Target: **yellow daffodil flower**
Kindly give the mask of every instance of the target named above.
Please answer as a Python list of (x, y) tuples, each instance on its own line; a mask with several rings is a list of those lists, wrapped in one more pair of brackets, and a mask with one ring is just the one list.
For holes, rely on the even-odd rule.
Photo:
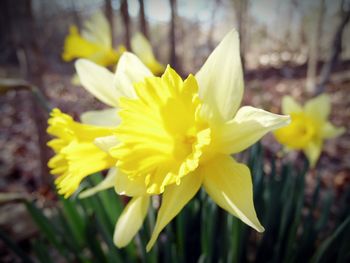
[[(111, 30), (109, 24), (102, 12), (97, 12), (88, 20), (83, 25), (84, 29), (80, 35), (76, 26), (72, 25), (69, 30), (69, 35), (65, 38), (64, 49), (62, 56), (62, 60), (69, 62), (77, 58), (85, 58), (103, 66), (108, 66), (115, 65), (118, 61), (121, 55), (127, 48), (123, 45), (119, 45), (116, 51), (112, 48)], [(132, 50), (154, 74), (158, 75), (164, 71), (165, 67), (156, 60), (151, 45), (144, 35), (138, 32), (131, 38), (131, 46)], [(75, 83), (80, 83), (76, 78)]]
[(161, 77), (155, 77), (147, 67), (132, 53), (126, 52), (121, 56), (114, 76), (107, 70), (91, 62), (81, 59), (76, 62), (76, 69), (83, 86), (96, 97), (111, 107), (103, 112), (98, 111), (87, 113), (82, 118), (86, 125), (97, 125), (104, 128), (118, 113), (120, 124), (105, 136), (96, 135), (93, 142), (98, 148), (107, 153), (116, 161), (116, 165), (101, 184), (82, 193), (83, 197), (113, 186), (117, 193), (133, 197), (116, 223), (114, 242), (119, 248), (127, 245), (142, 225), (152, 195), (162, 194), (162, 202), (152, 236), (146, 250), (151, 249), (161, 231), (181, 210), (189, 202), (202, 186), (218, 205), (250, 226), (260, 232), (265, 231), (258, 219), (254, 208), (251, 175), (248, 167), (234, 160), (231, 155), (242, 151), (252, 145), (268, 132), (288, 124), (289, 116), (278, 115), (248, 106), (239, 108), (243, 94), (243, 80), (241, 63), (239, 53), (239, 41), (237, 31), (229, 32), (212, 53), (196, 75), (189, 75), (185, 81), (169, 66)]
[(289, 125), (279, 129), (274, 132), (275, 137), (277, 141), (284, 145), (289, 149), (298, 150), (303, 150), (309, 161), (312, 168), (315, 165), (320, 156), (324, 140), (327, 139), (339, 136), (344, 132), (344, 128), (338, 128), (334, 126), (327, 120), (329, 116), (331, 108), (330, 97), (324, 93), (306, 102), (304, 107), (300, 106), (291, 96), (285, 96), (282, 100), (282, 112), (285, 114), (290, 114), (292, 122)]
[(85, 58), (103, 66), (108, 66), (116, 64), (120, 57), (120, 56), (126, 49), (122, 44), (115, 50), (113, 49), (112, 44), (111, 33), (109, 24), (102, 12), (97, 12), (88, 20), (84, 24), (84, 29), (80, 35), (76, 26), (72, 25), (69, 30), (69, 35), (65, 38), (64, 49), (62, 56), (63, 61), (71, 61), (77, 58)]
[[(109, 135), (113, 132), (112, 128), (101, 127), (83, 124), (75, 122), (69, 115), (62, 113), (59, 109), (55, 109), (51, 112), (51, 116), (48, 121), (49, 125), (47, 132), (51, 135), (58, 137), (48, 142), (48, 146), (52, 148), (56, 154), (53, 158), (51, 158), (48, 164), (52, 174), (58, 176), (55, 182), (59, 191), (58, 192), (68, 198), (78, 187), (82, 179), (89, 175), (113, 166), (116, 162), (112, 157), (105, 152), (101, 150), (93, 143), (95, 138)], [(85, 164), (89, 162), (89, 166)]]

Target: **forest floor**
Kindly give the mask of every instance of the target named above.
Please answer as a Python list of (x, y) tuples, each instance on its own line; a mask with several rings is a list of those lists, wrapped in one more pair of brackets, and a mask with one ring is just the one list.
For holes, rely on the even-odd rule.
[[(42, 179), (37, 172), (41, 168), (37, 130), (32, 109), (35, 102), (27, 91), (12, 91), (0, 96), (0, 147), (1, 151), (0, 160), (0, 193), (27, 193), (38, 196), (39, 195), (52, 196), (48, 190), (48, 186), (42, 183)], [(337, 197), (341, 195), (350, 181), (350, 80), (349, 76), (350, 72), (347, 68), (332, 75), (330, 84), (326, 86), (326, 92), (330, 94), (332, 102), (331, 122), (338, 126), (346, 127), (346, 133), (338, 138), (325, 141), (323, 152), (317, 166), (317, 172), (320, 177), (323, 189), (333, 189)], [(280, 114), (280, 103), (283, 96), (289, 94), (299, 101), (304, 102), (311, 97), (305, 90), (305, 77), (291, 74), (289, 70), (276, 70), (276, 72), (260, 74), (252, 74), (248, 72), (242, 105), (250, 105)], [(102, 104), (97, 101), (82, 88), (71, 85), (71, 75), (54, 72), (49, 72), (42, 76), (46, 96), (53, 106), (57, 107), (77, 118), (84, 111), (103, 108)], [(8, 230), (19, 242), (27, 239), (35, 230), (30, 220), (22, 220), (27, 217), (24, 206), (15, 206), (8, 204), (0, 206), (0, 226)], [(263, 140), (263, 145), (273, 152), (281, 153), (281, 147), (274, 139), (272, 135), (267, 135)], [(315, 178), (310, 174), (307, 181), (310, 189), (315, 183)], [(4, 69), (0, 68), (0, 76), (13, 76)], [(292, 159), (300, 156), (292, 153), (285, 157)], [(0, 255), (4, 254), (0, 243)]]

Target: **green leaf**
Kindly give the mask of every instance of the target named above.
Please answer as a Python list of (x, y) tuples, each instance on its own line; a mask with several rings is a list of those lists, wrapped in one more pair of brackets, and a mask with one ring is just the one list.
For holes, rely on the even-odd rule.
[(312, 263), (316, 263), (321, 261), (322, 258), (327, 251), (331, 246), (333, 242), (335, 242), (338, 238), (343, 232), (350, 223), (350, 215), (334, 232), (331, 236), (326, 239), (320, 246), (319, 248), (313, 256), (311, 260)]
[(0, 229), (0, 240), (2, 240), (7, 247), (14, 252), (14, 254), (18, 256), (21, 260), (24, 263), (34, 263), (32, 260), (19, 246), (9, 237)]
[(29, 202), (25, 202), (28, 211), (37, 225), (41, 230), (44, 234), (45, 236), (48, 240), (50, 242), (60, 251), (63, 256), (67, 256), (66, 250), (62, 244), (62, 240), (58, 238), (62, 236), (61, 235), (60, 231), (56, 228), (54, 224), (51, 223), (48, 219), (33, 203)]

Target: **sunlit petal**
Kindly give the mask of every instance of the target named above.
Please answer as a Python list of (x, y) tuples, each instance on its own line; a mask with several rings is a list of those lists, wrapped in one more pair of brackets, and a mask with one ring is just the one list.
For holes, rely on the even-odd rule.
[(129, 179), (127, 175), (120, 171), (118, 171), (118, 174), (116, 178), (115, 185), (115, 192), (121, 195), (132, 196), (136, 196), (145, 195), (146, 193), (146, 185), (143, 177), (136, 178), (132, 180)]
[(179, 186), (175, 184), (167, 187), (164, 192), (161, 206), (158, 213), (156, 224), (154, 229), (150, 240), (146, 247), (147, 251), (150, 251), (157, 239), (160, 233), (163, 229), (181, 210), (193, 197), (196, 194), (200, 187), (202, 182), (202, 177), (197, 173), (193, 173), (184, 177)]
[(165, 67), (158, 62), (155, 58), (151, 45), (144, 35), (138, 32), (132, 37), (131, 42), (131, 46), (132, 50), (149, 69), (156, 75), (162, 73), (165, 69)]
[(264, 230), (259, 221), (256, 214), (253, 202), (252, 182), (249, 168), (243, 164), (237, 163), (229, 156), (221, 156), (207, 164), (203, 169), (203, 174), (204, 186), (207, 192), (219, 206), (240, 219), (245, 223), (255, 229), (259, 232), (263, 232)]
[(316, 139), (308, 143), (308, 145), (304, 148), (304, 152), (309, 161), (310, 165), (310, 167), (314, 167), (321, 154), (323, 143), (323, 141), (319, 139)]
[(117, 113), (117, 109), (114, 108), (110, 109), (101, 110), (84, 112), (80, 117), (82, 123), (99, 126), (115, 127), (119, 125), (120, 121), (120, 119)]
[(112, 46), (111, 33), (109, 24), (107, 20), (102, 11), (96, 11), (88, 20), (84, 21), (83, 25), (82, 36), (88, 40), (92, 42), (100, 44), (108, 48)]
[(309, 116), (313, 118), (318, 119), (323, 121), (327, 119), (330, 113), (331, 107), (330, 99), (329, 95), (325, 94), (322, 94), (318, 96), (317, 97), (310, 100), (305, 104), (305, 113)]
[(240, 108), (233, 120), (226, 123), (214, 130), (213, 135), (213, 146), (219, 152), (229, 154), (237, 153), (247, 148), (259, 140), (263, 136), (270, 131), (286, 125), (290, 120), (289, 116), (274, 114), (263, 110), (248, 106)]
[(114, 88), (113, 83), (113, 74), (105, 68), (104, 68), (85, 59), (80, 59), (76, 61), (75, 66), (80, 80), (84, 88), (85, 88), (93, 95), (102, 102), (110, 106), (115, 107), (119, 106), (117, 100), (119, 96), (118, 91)]
[(111, 188), (115, 186), (115, 183), (117, 172), (115, 168), (111, 168), (108, 172), (107, 176), (100, 183), (93, 187), (85, 190), (83, 191), (79, 194), (79, 198), (85, 198), (93, 195), (101, 191)]
[(323, 127), (322, 132), (322, 137), (326, 139), (330, 138), (334, 138), (339, 136), (343, 134), (345, 132), (345, 128), (343, 127), (337, 127), (333, 125), (329, 122), (326, 122)]
[(240, 55), (239, 39), (238, 34), (235, 30), (231, 30), (224, 38), (211, 54), (196, 76), (200, 90), (199, 92), (201, 100), (211, 108), (215, 115), (219, 115), (218, 117), (226, 121), (231, 119), (239, 107), (242, 99), (244, 85), (243, 80), (243, 76)]
[(142, 226), (143, 222), (148, 210), (150, 198), (147, 196), (142, 196), (138, 197), (133, 197), (123, 211), (117, 222), (115, 229), (113, 240), (116, 246), (120, 248), (124, 247), (129, 244), (138, 231)]
[(111, 136), (99, 137), (95, 138), (94, 140), (94, 144), (99, 148), (107, 153), (109, 153), (110, 149), (117, 145), (119, 143), (117, 137), (114, 135), (109, 135)]
[(133, 83), (136, 83), (141, 81), (146, 77), (152, 76), (151, 71), (142, 63), (138, 57), (133, 54), (129, 52), (124, 52), (119, 61), (117, 67), (116, 72), (114, 78), (114, 84), (115, 86), (123, 96), (130, 98), (135, 98), (136, 94), (133, 87)]
[(284, 96), (282, 100), (282, 110), (283, 114), (288, 114), (300, 112), (303, 110), (301, 106), (290, 96)]

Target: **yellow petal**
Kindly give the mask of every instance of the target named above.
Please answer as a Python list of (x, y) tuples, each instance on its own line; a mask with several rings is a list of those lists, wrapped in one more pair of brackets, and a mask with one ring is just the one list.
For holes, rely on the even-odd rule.
[(318, 96), (317, 97), (310, 100), (305, 104), (305, 113), (312, 118), (323, 121), (327, 120), (328, 117), (330, 113), (331, 108), (330, 97), (326, 94), (322, 94)]
[(343, 127), (336, 127), (329, 122), (326, 122), (323, 127), (322, 130), (322, 137), (327, 139), (329, 138), (333, 138), (337, 137), (341, 135), (345, 132), (345, 128)]
[(117, 100), (119, 96), (118, 91), (114, 88), (113, 83), (113, 74), (105, 68), (104, 68), (85, 59), (80, 59), (76, 61), (75, 65), (77, 73), (84, 88), (102, 102), (110, 106), (114, 107), (118, 106)]
[(141, 228), (149, 206), (149, 196), (141, 196), (139, 197), (135, 197), (131, 199), (131, 200), (125, 208), (122, 213), (118, 220), (116, 225), (113, 239), (116, 246), (120, 248), (124, 247), (129, 244), (129, 243), (139, 230)]
[(153, 74), (157, 75), (163, 72), (165, 68), (165, 67), (158, 62), (155, 58), (151, 45), (144, 35), (138, 32), (132, 37), (131, 42), (131, 46), (132, 50), (140, 59), (153, 73)]
[(308, 144), (303, 150), (310, 163), (310, 167), (314, 167), (320, 156), (322, 149), (323, 141), (319, 139), (318, 140), (314, 140), (308, 143)]
[(204, 103), (210, 107), (216, 116), (226, 121), (232, 118), (240, 105), (243, 93), (244, 86), (242, 69), (240, 56), (239, 39), (238, 33), (234, 30), (231, 30), (224, 38), (211, 54), (196, 76), (200, 89), (199, 94)]
[(120, 195), (132, 196), (136, 196), (145, 195), (146, 193), (146, 185), (143, 177), (139, 177), (132, 180), (129, 179), (127, 175), (122, 172), (118, 170), (118, 174), (116, 178), (115, 185), (115, 191)]
[(89, 19), (85, 21), (83, 25), (82, 36), (92, 42), (100, 44), (108, 48), (112, 46), (111, 33), (109, 24), (106, 18), (101, 10), (99, 10), (99, 11), (93, 14)]
[(218, 127), (213, 127), (213, 146), (218, 152), (228, 154), (237, 153), (247, 148), (256, 142), (268, 132), (288, 124), (290, 120), (289, 116), (274, 114), (263, 110), (248, 106), (246, 106), (239, 109), (234, 119)]
[(107, 153), (109, 153), (110, 149), (116, 146), (119, 142), (117, 139), (118, 138), (114, 135), (110, 135), (112, 136), (107, 136), (95, 138), (94, 140), (94, 144), (99, 148)]
[(284, 96), (282, 100), (282, 113), (284, 114), (288, 114), (300, 112), (303, 110), (301, 106), (290, 96)]
[(101, 191), (114, 187), (116, 178), (117, 172), (115, 168), (111, 168), (106, 176), (103, 181), (102, 181), (97, 185), (83, 191), (79, 194), (79, 198), (85, 198), (93, 195)]
[(120, 119), (117, 113), (117, 109), (113, 108), (109, 109), (84, 112), (80, 117), (82, 123), (99, 126), (114, 127), (118, 126), (120, 122)]
[(133, 98), (137, 96), (136, 95), (133, 87), (133, 83), (141, 82), (146, 77), (152, 76), (151, 72), (135, 55), (129, 52), (124, 52), (119, 61), (117, 67), (116, 72), (114, 78), (114, 82), (115, 86), (122, 95), (129, 98)]
[(248, 167), (235, 161), (229, 156), (221, 156), (213, 160), (203, 168), (203, 174), (204, 186), (207, 192), (219, 206), (240, 219), (245, 223), (260, 232), (264, 232), (264, 228), (261, 225), (258, 219), (254, 208), (253, 199), (252, 182), (250, 172)]
[(184, 177), (179, 185), (174, 184), (167, 187), (164, 192), (161, 206), (158, 213), (156, 224), (149, 242), (145, 250), (150, 251), (157, 239), (160, 233), (163, 229), (181, 210), (193, 197), (199, 189), (202, 183), (202, 178), (199, 173), (194, 172)]

